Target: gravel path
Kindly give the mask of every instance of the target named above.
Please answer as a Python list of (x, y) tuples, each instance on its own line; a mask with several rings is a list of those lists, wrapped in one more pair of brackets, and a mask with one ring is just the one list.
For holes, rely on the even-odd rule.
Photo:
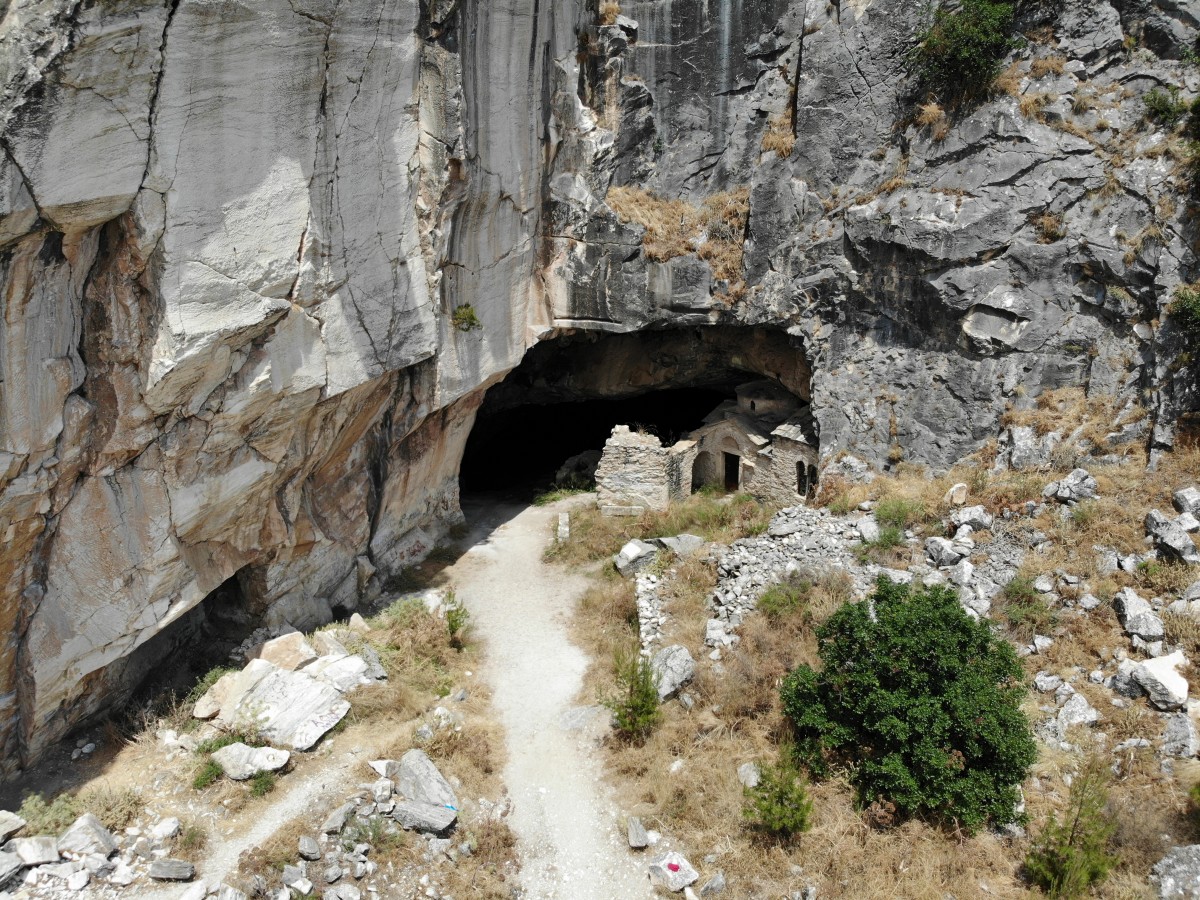
[(491, 506), (476, 510), (470, 549), (449, 571), (458, 596), (470, 612), (473, 631), (487, 643), (486, 662), (482, 674), (493, 691), (493, 705), (506, 733), (508, 760), (504, 775), (514, 808), (509, 820), (518, 837), (523, 883), (528, 899), (635, 900), (651, 895), (643, 863), (630, 853), (623, 838), (623, 818), (605, 790), (593, 743), (561, 726), (564, 715), (573, 708), (589, 660), (568, 638), (568, 624), (574, 605), (589, 583), (584, 576), (544, 564), (541, 557), (553, 524), (571, 500), (542, 507)]

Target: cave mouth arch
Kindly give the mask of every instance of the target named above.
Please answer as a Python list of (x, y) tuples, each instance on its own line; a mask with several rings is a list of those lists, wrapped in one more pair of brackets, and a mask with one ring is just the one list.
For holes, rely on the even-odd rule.
[(520, 364), (486, 394), (465, 447), (460, 470), (460, 489), (465, 495), (497, 490), (536, 491), (552, 483), (556, 469), (570, 457), (587, 450), (600, 451), (614, 425), (626, 424), (652, 432), (668, 445), (701, 425), (717, 406), (734, 399), (736, 387), (765, 378), (784, 388), (802, 405), (811, 398), (811, 369), (799, 340), (778, 329), (738, 326), (704, 326), (626, 333), (572, 332), (542, 341), (528, 351)]

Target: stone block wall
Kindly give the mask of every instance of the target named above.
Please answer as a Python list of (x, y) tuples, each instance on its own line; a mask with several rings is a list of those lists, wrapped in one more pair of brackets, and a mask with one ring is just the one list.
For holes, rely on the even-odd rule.
[(672, 501), (685, 498), (690, 492), (691, 466), (696, 454), (695, 441), (681, 441), (671, 447), (664, 447), (655, 435), (631, 431), (627, 425), (617, 425), (606, 444), (596, 472), (597, 500), (599, 508), (605, 515), (636, 515), (648, 509), (659, 510), (666, 509)]

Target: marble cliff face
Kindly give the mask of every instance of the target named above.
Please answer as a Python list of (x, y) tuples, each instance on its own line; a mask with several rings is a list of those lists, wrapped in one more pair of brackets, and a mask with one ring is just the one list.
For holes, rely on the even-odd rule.
[[(1197, 5), (1183, 0), (1076, 0), (1021, 12), (1023, 27), (1046, 37), (1015, 54), (1019, 94), (1043, 94), (1033, 115), (1003, 92), (935, 134), (913, 121), (913, 88), (904, 63), (924, 13), (907, 0), (634, 0), (613, 19), (582, 0), (167, 0), (12, 0), (0, 20), (0, 280), (3, 284), (0, 381), (0, 754), (9, 773), (116, 696), (134, 673), (171, 651), (170, 627), (232, 576), (253, 614), (307, 628), (357, 604), (458, 520), (457, 466), (481, 398), (536, 345), (568, 334), (673, 333), (676, 343), (637, 370), (639, 389), (682, 380), (706, 328), (754, 336), (727, 349), (735, 367), (779, 378), (812, 402), (825, 460), (845, 450), (878, 468), (897, 456), (942, 467), (998, 435), (1005, 405), (1066, 384), (1140, 403), (1150, 412), (1136, 438), (1165, 449), (1189, 395), (1171, 365), (1179, 344), (1163, 312), (1175, 285), (1194, 279), (1191, 226), (1164, 134), (1139, 128), (1143, 93), (1166, 80), (1196, 89), (1199, 76), (1180, 60), (1196, 39)], [(647, 254), (643, 227), (610, 198), (629, 185), (658, 202), (743, 204), (732, 233), (704, 237), (725, 254)], [(1031, 77), (1030, 57), (1063, 56), (1062, 70)], [(762, 148), (770, 130), (796, 137), (791, 154)], [(1065, 236), (1047, 241), (1041, 215), (1053, 215)], [(463, 328), (454, 311), (468, 305), (479, 326)], [(627, 343), (623, 372), (641, 351)]]

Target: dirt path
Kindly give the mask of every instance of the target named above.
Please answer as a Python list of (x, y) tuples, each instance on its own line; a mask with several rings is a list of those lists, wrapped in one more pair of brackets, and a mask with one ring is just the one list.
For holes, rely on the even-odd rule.
[(624, 841), (622, 816), (606, 794), (594, 748), (584, 738), (561, 727), (562, 718), (574, 705), (589, 660), (569, 639), (568, 622), (575, 603), (587, 587), (587, 578), (541, 562), (551, 527), (569, 501), (538, 508), (500, 507), (476, 510), (470, 550), (448, 571), (458, 596), (468, 608), (475, 633), (487, 643), (484, 677), (493, 691), (493, 706), (505, 730), (508, 759), (504, 777), (514, 806), (509, 820), (518, 837), (524, 887), (530, 900), (558, 898), (577, 900), (633, 900), (651, 896), (643, 862), (632, 856)]

